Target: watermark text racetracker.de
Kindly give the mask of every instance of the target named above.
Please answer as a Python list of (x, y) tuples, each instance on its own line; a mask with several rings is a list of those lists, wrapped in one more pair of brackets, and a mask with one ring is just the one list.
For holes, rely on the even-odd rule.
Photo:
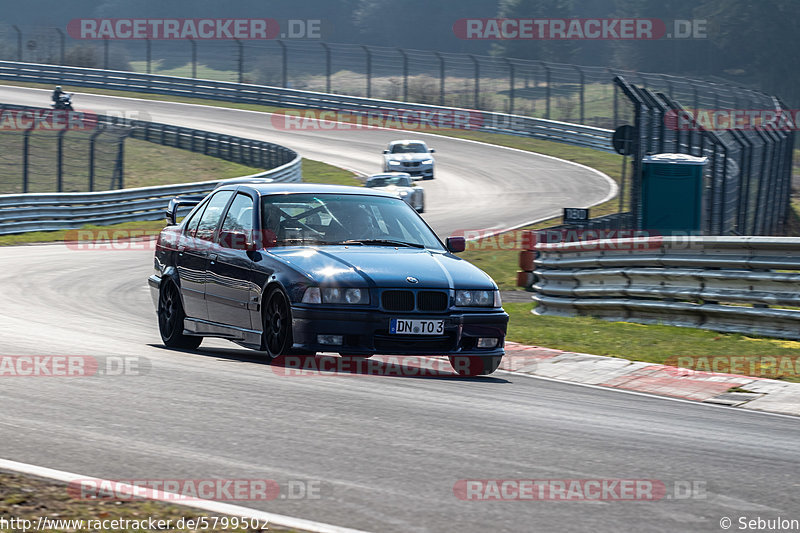
[(66, 27), (70, 38), (84, 40), (256, 40), (287, 39), (319, 39), (323, 37), (323, 21), (319, 19), (292, 19), (280, 21), (272, 18), (87, 18), (71, 20)]
[(458, 499), (477, 502), (508, 501), (589, 502), (593, 501), (620, 502), (648, 502), (664, 500), (676, 500), (707, 499), (706, 482), (701, 480), (679, 480), (668, 482), (656, 479), (463, 479), (456, 482), (453, 487), (453, 493)]
[(775, 379), (800, 376), (800, 355), (727, 355), (693, 356), (683, 355), (669, 357), (664, 363), (670, 367), (674, 367), (679, 370), (680, 375), (690, 375), (694, 372), (701, 373), (745, 375), (758, 378)]
[(100, 356), (78, 355), (0, 355), (0, 378), (21, 377), (68, 378), (102, 376), (141, 376), (149, 373), (152, 365), (149, 359), (141, 356)]
[(87, 131), (96, 129), (98, 125), (98, 117), (95, 113), (77, 111), (44, 109), (1, 109), (0, 114), (0, 132), (17, 131), (15, 132), (34, 131)]
[(185, 502), (205, 500), (212, 501), (262, 501), (285, 500), (318, 500), (324, 498), (330, 488), (320, 480), (291, 479), (280, 482), (272, 479), (146, 479), (107, 480), (88, 478), (72, 480), (67, 487), (67, 494), (74, 499), (86, 501), (114, 501), (155, 500), (165, 502)]
[(453, 32), (457, 38), (467, 40), (641, 40), (674, 39), (704, 39), (708, 37), (707, 29), (708, 21), (704, 19), (685, 20), (681, 19), (670, 21), (653, 18), (480, 18), (472, 19), (462, 18), (453, 23)]
[(367, 110), (350, 109), (336, 110), (316, 110), (282, 109), (271, 113), (271, 123), (274, 128), (280, 130), (342, 130), (346, 131), (360, 129), (381, 128), (400, 129), (413, 131), (478, 130), (484, 125), (483, 114), (479, 112), (461, 109), (443, 109), (439, 110), (386, 108), (379, 108)]

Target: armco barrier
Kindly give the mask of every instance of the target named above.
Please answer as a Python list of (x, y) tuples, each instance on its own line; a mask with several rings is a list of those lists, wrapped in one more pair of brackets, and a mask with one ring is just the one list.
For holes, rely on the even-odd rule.
[[(178, 195), (207, 193), (224, 179), (193, 183), (86, 193), (57, 193), (0, 195), (0, 235), (34, 231), (46, 231), (78, 228), (87, 224), (110, 224), (141, 220), (156, 220), (164, 218), (164, 211), (170, 199)], [(277, 168), (250, 176), (254, 178), (270, 177), (277, 182), (296, 182), (301, 180), (301, 157), (297, 156), (293, 160)]]
[[(207, 193), (224, 179), (205, 182), (85, 193), (0, 194), (0, 235), (34, 231), (45, 231), (78, 228), (86, 224), (110, 224), (139, 220), (156, 220), (163, 217), (169, 199), (177, 195)], [(237, 162), (265, 167), (271, 169), (248, 177), (259, 178), (270, 178), (277, 182), (295, 182), (301, 180), (301, 158), (296, 152), (275, 144), (151, 122), (135, 121), (99, 115), (98, 123), (132, 128), (132, 136), (170, 146), (199, 152)], [(37, 109), (21, 106), (2, 106), (7, 109)]]
[(650, 237), (643, 238), (540, 244), (535, 246), (536, 257), (523, 251), (522, 264), (534, 262), (533, 300), (537, 302), (535, 314), (568, 316), (587, 315), (608, 320), (663, 324), (795, 339), (800, 339), (800, 270), (800, 239), (783, 237)]
[[(389, 110), (410, 110), (429, 113), (457, 112), (461, 109), (394, 101), (374, 99), (237, 83), (117, 71), (26, 63), (0, 61), (0, 79), (22, 82), (33, 82), (159, 94), (300, 109), (341, 110), (366, 113)], [(587, 147), (612, 152), (611, 130), (557, 121), (514, 115), (470, 110), (470, 129), (486, 132), (517, 135)]]

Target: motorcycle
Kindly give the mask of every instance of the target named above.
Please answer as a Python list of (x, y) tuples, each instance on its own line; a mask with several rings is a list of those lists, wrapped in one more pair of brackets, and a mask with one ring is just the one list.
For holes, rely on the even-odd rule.
[(71, 101), (72, 94), (63, 93), (58, 96), (57, 101), (53, 102), (51, 105), (54, 109), (59, 110), (65, 110), (72, 111), (74, 110)]

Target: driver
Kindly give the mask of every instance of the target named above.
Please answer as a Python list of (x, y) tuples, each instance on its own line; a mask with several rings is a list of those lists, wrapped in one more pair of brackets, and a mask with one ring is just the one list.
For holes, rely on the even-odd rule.
[(58, 102), (61, 95), (64, 94), (64, 90), (63, 92), (61, 86), (56, 86), (55, 89), (52, 94), (52, 99), (54, 103)]
[(368, 212), (366, 208), (360, 205), (351, 206), (338, 217), (344, 229), (344, 233), (346, 236), (343, 240), (356, 240), (375, 239), (378, 233), (372, 215)]

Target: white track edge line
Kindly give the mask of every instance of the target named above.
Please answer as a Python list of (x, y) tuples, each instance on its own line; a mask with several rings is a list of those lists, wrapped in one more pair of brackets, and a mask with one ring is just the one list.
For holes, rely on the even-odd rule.
[[(145, 499), (186, 507), (189, 507), (209, 512), (253, 519), (284, 527), (316, 533), (368, 533), (362, 530), (353, 529), (272, 513), (257, 510), (225, 503), (207, 500), (180, 501), (180, 495), (172, 494), (173, 498), (167, 497), (160, 498), (150, 496)], [(79, 480), (92, 481), (98, 483), (110, 481), (97, 478), (93, 478), (72, 473), (4, 459), (0, 459), (0, 469), (68, 483)], [(132, 491), (135, 487), (125, 484), (118, 484), (120, 489)]]
[(664, 400), (705, 407), (730, 410), (731, 412), (750, 413), (790, 419), (796, 420), (800, 417), (796, 415), (760, 410), (728, 406), (700, 401), (661, 395), (650, 393), (619, 388), (565, 380), (521, 372), (499, 369), (494, 373), (504, 373), (518, 376), (563, 384), (572, 385), (593, 389)]

